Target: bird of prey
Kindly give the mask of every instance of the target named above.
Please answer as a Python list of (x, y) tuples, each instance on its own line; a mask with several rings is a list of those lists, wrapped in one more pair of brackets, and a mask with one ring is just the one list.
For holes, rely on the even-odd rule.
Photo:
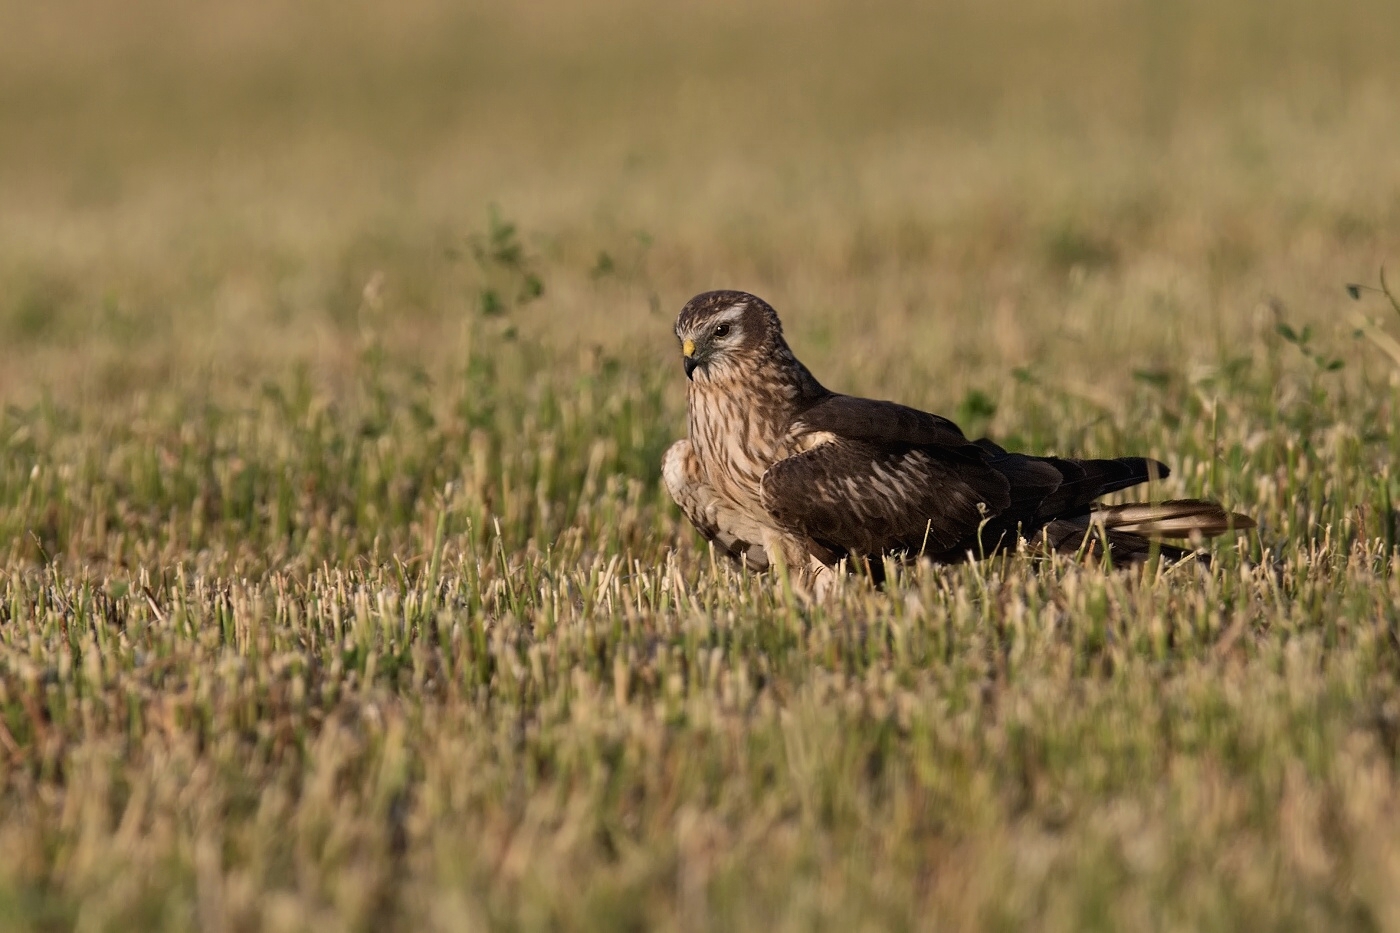
[(985, 556), (1027, 540), (1061, 552), (1107, 552), (1116, 563), (1143, 561), (1154, 549), (1170, 559), (1190, 552), (1161, 543), (1161, 539), (1196, 539), (1254, 527), (1253, 521), (1206, 500), (1184, 499), (1141, 504), (1102, 505), (1098, 497), (1169, 475), (1167, 466), (1146, 458), (1071, 459), (1014, 454), (985, 439), (971, 441), (951, 420), (898, 404), (838, 394), (823, 387), (789, 349), (776, 311), (759, 297), (739, 291), (708, 291), (689, 300), (674, 325), (688, 382), (688, 438), (673, 443), (663, 458), (663, 478), (668, 490), (689, 520), (717, 548), (746, 567), (763, 570), (778, 562), (820, 584), (843, 559), (865, 564), (879, 580), (885, 555), (950, 563)]

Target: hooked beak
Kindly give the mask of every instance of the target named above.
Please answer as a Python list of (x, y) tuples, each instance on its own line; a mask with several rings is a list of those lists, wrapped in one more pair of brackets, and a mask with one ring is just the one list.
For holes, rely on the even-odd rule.
[(693, 340), (686, 339), (682, 346), (684, 371), (688, 379), (693, 379), (693, 373), (699, 362), (694, 356), (696, 347)]

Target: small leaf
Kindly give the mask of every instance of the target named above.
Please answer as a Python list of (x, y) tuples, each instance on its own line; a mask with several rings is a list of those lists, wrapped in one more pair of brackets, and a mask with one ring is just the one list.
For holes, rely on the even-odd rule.
[(505, 313), (505, 306), (497, 291), (491, 288), (484, 288), (479, 295), (479, 308), (482, 315), (490, 317), (499, 316)]
[(544, 291), (544, 285), (542, 279), (536, 274), (527, 272), (522, 283), (519, 300), (523, 303), (527, 303), (540, 297)]
[(994, 416), (997, 410), (997, 403), (988, 395), (979, 389), (971, 389), (965, 395), (958, 407), (958, 420), (963, 423), (989, 420)]
[(1154, 370), (1138, 369), (1133, 372), (1133, 378), (1138, 381), (1152, 386), (1159, 389), (1165, 388), (1170, 384), (1171, 374), (1164, 370)]
[(1298, 335), (1291, 326), (1283, 322), (1279, 322), (1276, 326), (1276, 332), (1287, 341), (1296, 344), (1300, 342)]
[(518, 266), (522, 260), (522, 251), (520, 245), (511, 241), (495, 246), (492, 252), (492, 257), (494, 261), (503, 266), (510, 267)]
[(1361, 295), (1361, 286), (1358, 284), (1350, 283), (1345, 286), (1348, 295), (1354, 300), (1359, 300)]
[(600, 251), (593, 267), (591, 274), (594, 278), (598, 278), (609, 275), (615, 272), (616, 267), (613, 258), (605, 251)]

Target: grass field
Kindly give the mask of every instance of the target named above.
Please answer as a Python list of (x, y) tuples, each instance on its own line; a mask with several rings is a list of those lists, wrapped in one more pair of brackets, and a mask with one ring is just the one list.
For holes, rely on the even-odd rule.
[[(1344, 289), (1400, 265), (1400, 8), (1387, 0), (853, 3), (535, 3), (517, 10), (411, 3), (69, 3), (0, 6), (0, 930), (153, 930), (1400, 929), (1400, 437), (1400, 315), (1380, 293)], [(832, 388), (920, 405), (1031, 453), (1152, 455), (1172, 465), (1167, 494), (1215, 497), (1259, 519), (1259, 532), (1215, 545), (1212, 565), (1130, 571), (1013, 557), (968, 567), (904, 569), (879, 593), (853, 579), (825, 606), (804, 606), (773, 580), (740, 575), (708, 553), (660, 489), (660, 452), (684, 431), (684, 383), (670, 322), (688, 296), (715, 286), (751, 289), (776, 305), (796, 352)]]

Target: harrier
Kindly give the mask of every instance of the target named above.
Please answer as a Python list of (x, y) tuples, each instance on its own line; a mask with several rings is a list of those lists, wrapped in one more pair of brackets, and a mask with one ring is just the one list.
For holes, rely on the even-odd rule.
[(1082, 460), (1014, 454), (985, 439), (970, 441), (951, 420), (898, 404), (837, 394), (822, 386), (788, 348), (777, 313), (764, 300), (740, 291), (711, 291), (692, 298), (681, 311), (675, 326), (688, 383), (688, 437), (673, 444), (663, 457), (663, 482), (686, 516), (714, 546), (747, 567), (761, 571), (778, 562), (823, 582), (827, 570), (848, 557), (864, 562), (878, 577), (884, 555), (925, 558), (946, 563), (986, 556), (1027, 539), (1059, 552), (1104, 551), (1119, 563), (1144, 560), (1153, 550), (1175, 559), (1189, 553), (1160, 540), (1208, 537), (1253, 527), (1253, 521), (1207, 500), (1186, 499), (1144, 504), (1101, 505), (1098, 497), (1169, 475), (1165, 464), (1139, 457)]

